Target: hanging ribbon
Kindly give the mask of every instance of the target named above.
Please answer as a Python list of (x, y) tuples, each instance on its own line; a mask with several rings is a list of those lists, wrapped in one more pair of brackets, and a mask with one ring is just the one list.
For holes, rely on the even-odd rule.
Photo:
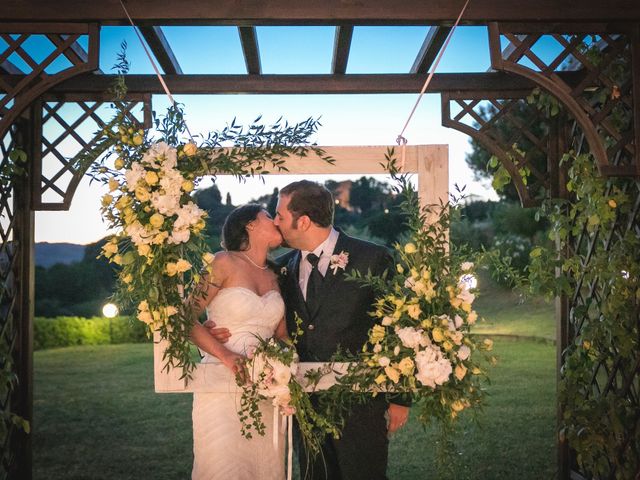
[[(470, 0), (466, 0), (466, 1), (452, 28), (447, 35), (444, 45), (440, 50), (436, 59), (432, 66), (427, 78), (417, 99), (401, 131), (396, 140), (397, 144), (402, 146), (402, 155), (404, 156), (404, 147), (407, 143), (407, 139), (403, 135), (415, 112), (438, 66), (443, 55), (446, 50), (451, 38), (461, 19), (468, 5)], [(404, 169), (404, 157), (401, 164)]]
[[(144, 51), (150, 62), (162, 86), (166, 95), (174, 108), (176, 107), (176, 103), (156, 63), (148, 49), (139, 30), (134, 23), (125, 6), (123, 0), (119, 0), (123, 10), (135, 32), (142, 46)], [(192, 142), (196, 143), (185, 121), (185, 128)]]
[(274, 405), (273, 420), (273, 434), (272, 439), (274, 448), (274, 452), (278, 452), (279, 438), (279, 432), (287, 430), (287, 441), (285, 445), (285, 448), (287, 452), (287, 480), (292, 480), (293, 443), (292, 430), (293, 423), (289, 415), (282, 415), (282, 420), (280, 428), (278, 424), (279, 412), (279, 407)]

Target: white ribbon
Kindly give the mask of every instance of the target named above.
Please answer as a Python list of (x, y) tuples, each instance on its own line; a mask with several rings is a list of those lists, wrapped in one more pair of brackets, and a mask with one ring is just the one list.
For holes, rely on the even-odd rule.
[(277, 452), (279, 443), (279, 434), (280, 430), (287, 431), (287, 441), (285, 445), (285, 448), (287, 452), (287, 480), (292, 480), (292, 467), (293, 455), (292, 432), (292, 427), (293, 423), (290, 418), (290, 415), (282, 415), (281, 427), (279, 424), (278, 420), (279, 414), (279, 406), (274, 406), (273, 421), (273, 441), (274, 451)]

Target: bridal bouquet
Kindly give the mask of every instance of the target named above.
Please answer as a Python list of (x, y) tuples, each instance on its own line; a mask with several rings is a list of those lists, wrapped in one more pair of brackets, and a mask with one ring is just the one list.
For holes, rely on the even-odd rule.
[[(249, 353), (243, 370), (237, 376), (236, 380), (242, 391), (239, 414), (242, 425), (242, 435), (248, 438), (252, 438), (252, 430), (261, 435), (266, 432), (258, 402), (269, 400), (278, 413), (284, 416), (295, 416), (304, 441), (311, 452), (318, 452), (324, 434), (338, 435), (338, 430), (332, 421), (317, 413), (312, 406), (308, 395), (296, 376), (299, 361), (294, 344), (273, 338), (265, 339), (258, 338), (258, 345)], [(274, 422), (277, 422), (278, 415), (274, 415)], [(274, 432), (278, 424), (274, 423)]]

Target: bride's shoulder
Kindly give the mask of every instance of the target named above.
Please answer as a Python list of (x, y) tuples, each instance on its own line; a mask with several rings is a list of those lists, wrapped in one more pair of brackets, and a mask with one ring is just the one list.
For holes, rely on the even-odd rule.
[(237, 258), (228, 251), (222, 251), (215, 254), (211, 260), (209, 264), (212, 271), (216, 276), (226, 276), (226, 272), (234, 271), (233, 270), (236, 266)]

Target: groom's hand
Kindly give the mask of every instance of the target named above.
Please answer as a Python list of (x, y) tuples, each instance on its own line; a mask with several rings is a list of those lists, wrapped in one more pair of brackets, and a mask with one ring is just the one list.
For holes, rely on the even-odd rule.
[(396, 431), (404, 426), (408, 419), (410, 408), (406, 406), (390, 403), (387, 411), (389, 423), (388, 428), (388, 433), (391, 434), (395, 433)]
[(227, 328), (217, 328), (215, 322), (211, 320), (206, 320), (203, 325), (216, 340), (220, 343), (224, 343), (228, 342), (228, 341), (231, 336), (231, 334)]

